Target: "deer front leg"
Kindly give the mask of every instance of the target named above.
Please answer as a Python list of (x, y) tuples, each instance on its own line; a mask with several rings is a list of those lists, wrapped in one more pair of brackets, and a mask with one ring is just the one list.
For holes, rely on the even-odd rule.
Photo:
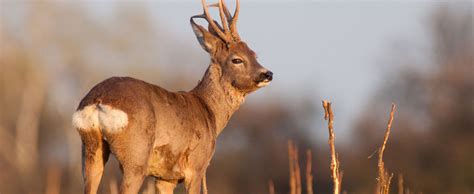
[(204, 174), (203, 172), (193, 172), (186, 175), (185, 182), (186, 193), (189, 194), (200, 194), (201, 192), (201, 185)]
[(162, 180), (156, 180), (156, 189), (158, 194), (173, 194), (174, 188), (176, 187), (177, 183), (175, 182), (170, 182)]

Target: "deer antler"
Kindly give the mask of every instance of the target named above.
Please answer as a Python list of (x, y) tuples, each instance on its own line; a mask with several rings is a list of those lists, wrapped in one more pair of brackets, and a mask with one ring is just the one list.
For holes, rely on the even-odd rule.
[(228, 19), (226, 14), (224, 12), (224, 8), (223, 1), (221, 0), (219, 0), (218, 4), (219, 10), (219, 12), (223, 28), (226, 35), (228, 35), (230, 31), (229, 29), (229, 25), (228, 27), (227, 22), (226, 20)]
[[(236, 0), (236, 8), (234, 12), (234, 16), (229, 19), (232, 21), (230, 25), (230, 30), (235, 41), (239, 41), (240, 39), (240, 37), (237, 31), (237, 22), (240, 10), (240, 4), (239, 0)], [(226, 11), (229, 12), (227, 9), (226, 7)], [(230, 13), (229, 16), (230, 18)]]
[[(203, 14), (191, 17), (191, 19), (196, 18), (201, 18), (206, 19), (213, 31), (215, 31), (218, 36), (228, 44), (232, 42), (237, 42), (241, 40), (238, 34), (236, 25), (238, 18), (240, 6), (239, 0), (236, 0), (236, 9), (233, 16), (230, 13), (225, 4), (224, 0), (219, 0), (218, 3), (207, 5), (206, 0), (201, 0), (204, 12)], [(222, 29), (219, 25), (212, 17), (207, 7), (219, 7), (219, 13), (222, 25)]]

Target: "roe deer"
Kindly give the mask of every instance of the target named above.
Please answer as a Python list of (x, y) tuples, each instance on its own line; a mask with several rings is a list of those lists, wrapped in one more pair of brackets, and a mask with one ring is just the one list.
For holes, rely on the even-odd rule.
[[(202, 79), (195, 88), (188, 92), (170, 92), (158, 86), (128, 77), (112, 77), (96, 85), (82, 100), (73, 116), (73, 125), (80, 134), (82, 142), (82, 168), (85, 187), (83, 193), (96, 193), (107, 161), (110, 153), (114, 154), (120, 164), (123, 175), (119, 193), (125, 194), (138, 193), (146, 175), (156, 177), (156, 187), (160, 194), (172, 193), (177, 184), (184, 182), (187, 194), (199, 194), (201, 190), (201, 182), (215, 149), (216, 139), (226, 125), (232, 115), (244, 101), (246, 95), (269, 84), (272, 79), (272, 72), (264, 68), (257, 62), (256, 55), (239, 37), (236, 25), (240, 8), (238, 0), (236, 0), (236, 10), (232, 16), (222, 0), (215, 4), (208, 5), (202, 0), (204, 13), (190, 18), (192, 28), (202, 48), (209, 53), (211, 61)], [(218, 7), (222, 26), (210, 16), (208, 7)], [(207, 29), (195, 23), (196, 18), (205, 19), (209, 25)]]

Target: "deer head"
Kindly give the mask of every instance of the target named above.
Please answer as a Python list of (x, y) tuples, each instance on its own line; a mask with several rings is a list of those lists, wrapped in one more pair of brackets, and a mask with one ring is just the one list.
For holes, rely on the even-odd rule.
[[(245, 42), (241, 41), (237, 29), (237, 22), (240, 8), (239, 4), (239, 0), (236, 0), (236, 10), (232, 16), (224, 2), (220, 0), (215, 4), (207, 5), (205, 0), (202, 0), (202, 5), (204, 10), (203, 14), (191, 17), (190, 21), (194, 32), (202, 48), (209, 53), (211, 60), (211, 66), (215, 65), (215, 68), (219, 69), (220, 73), (220, 80), (224, 85), (228, 85), (245, 94), (249, 93), (267, 85), (272, 81), (273, 73), (261, 66), (257, 60), (256, 53), (249, 48)], [(213, 20), (209, 12), (208, 7), (218, 7), (222, 26), (217, 21)], [(206, 20), (209, 24), (207, 30), (202, 26), (195, 23), (194, 18), (201, 18)]]

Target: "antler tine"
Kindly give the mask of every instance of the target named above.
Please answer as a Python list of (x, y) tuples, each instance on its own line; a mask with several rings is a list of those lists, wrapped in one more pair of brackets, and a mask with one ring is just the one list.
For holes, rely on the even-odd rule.
[(235, 41), (236, 40), (240, 40), (240, 37), (237, 31), (237, 22), (240, 10), (240, 1), (238, 0), (236, 0), (236, 9), (232, 18), (232, 21), (230, 25), (230, 30), (232, 35)]
[(229, 26), (227, 24), (225, 13), (224, 9), (223, 0), (219, 0), (218, 4), (219, 6), (219, 12), (222, 24), (224, 30), (226, 35), (229, 33)]
[(232, 22), (232, 17), (225, 3), (225, 1), (223, 1), (223, 6), (225, 15), (229, 24), (229, 26)]
[(213, 29), (218, 35), (221, 38), (226, 42), (228, 43), (230, 41), (224, 32), (222, 32), (220, 28), (217, 26), (212, 18), (211, 14), (209, 12), (208, 7), (205, 0), (201, 0), (204, 11), (204, 13), (206, 17), (206, 19)]
[[(225, 27), (225, 32), (226, 36), (229, 32), (232, 39), (233, 37), (233, 40), (240, 40), (240, 38), (236, 29), (236, 20), (234, 23), (234, 18), (237, 18), (239, 13), (240, 5), (238, 0), (236, 0), (236, 11), (234, 12), (234, 16), (231, 15), (229, 10), (228, 9), (226, 3), (225, 5), (225, 0), (219, 0), (219, 2), (214, 4), (209, 5), (213, 7), (218, 7), (220, 12), (221, 21)], [(228, 26), (226, 24), (223, 18), (223, 16), (222, 12), (223, 12), (227, 20)], [(222, 8), (220, 7), (221, 5), (222, 3)], [(229, 30), (227, 29), (230, 28)]]

